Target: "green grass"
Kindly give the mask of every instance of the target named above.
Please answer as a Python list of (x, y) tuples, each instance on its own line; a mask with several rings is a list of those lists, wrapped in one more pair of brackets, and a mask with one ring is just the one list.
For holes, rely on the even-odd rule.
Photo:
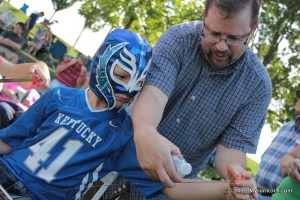
[[(20, 9), (16, 8), (10, 4), (8, 2), (4, 1), (3, 6), (11, 10), (13, 14), (17, 17), (18, 17), (19, 21), (19, 22), (23, 22), (25, 23), (28, 18), (28, 16), (23, 12)], [(56, 36), (54, 37), (56, 37), (65, 44), (68, 48), (68, 54), (72, 56), (73, 57), (77, 57), (79, 51), (60, 38)], [(41, 25), (37, 23), (30, 32), (29, 35), (30, 38), (33, 38), (37, 30), (40, 26)]]
[[(205, 177), (203, 178), (211, 179), (220, 180), (221, 178), (217, 173), (216, 169), (214, 167), (208, 166), (200, 173), (200, 177)], [(250, 158), (248, 156), (247, 158), (247, 165), (246, 167), (247, 171), (251, 173), (252, 177), (254, 177), (255, 176), (257, 172), (259, 167), (259, 163), (258, 163)]]
[(250, 158), (248, 156), (247, 159), (247, 171), (248, 171), (252, 174), (253, 178), (257, 172), (259, 167), (259, 163), (258, 163)]

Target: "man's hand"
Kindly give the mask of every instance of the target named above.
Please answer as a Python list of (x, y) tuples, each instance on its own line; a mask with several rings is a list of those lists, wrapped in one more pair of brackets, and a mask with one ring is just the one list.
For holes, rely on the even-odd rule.
[(296, 182), (300, 182), (300, 160), (297, 158), (296, 158), (292, 160), (289, 164), (287, 168), (287, 174), (292, 180)]
[(232, 199), (236, 198), (237, 199), (258, 199), (256, 182), (255, 181), (252, 177), (250, 173), (246, 171), (240, 166), (238, 165), (228, 164), (227, 166), (227, 170), (229, 181), (230, 179), (230, 184), (231, 192), (229, 192), (226, 196), (226, 198), (231, 200)]
[(155, 180), (160, 181), (167, 187), (172, 187), (175, 185), (173, 181), (181, 181), (181, 177), (177, 174), (171, 157), (171, 154), (177, 155), (181, 155), (179, 148), (167, 139), (158, 133), (155, 128), (148, 128), (144, 127), (142, 131), (134, 135), (134, 139), (136, 146), (137, 157), (141, 167), (147, 175)]

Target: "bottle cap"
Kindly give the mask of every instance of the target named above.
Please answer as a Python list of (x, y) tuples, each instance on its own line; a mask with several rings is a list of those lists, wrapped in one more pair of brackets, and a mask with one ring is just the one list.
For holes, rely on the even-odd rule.
[(179, 174), (183, 177), (191, 173), (192, 169), (192, 166), (188, 163), (182, 163), (178, 166), (178, 170), (177, 168)]

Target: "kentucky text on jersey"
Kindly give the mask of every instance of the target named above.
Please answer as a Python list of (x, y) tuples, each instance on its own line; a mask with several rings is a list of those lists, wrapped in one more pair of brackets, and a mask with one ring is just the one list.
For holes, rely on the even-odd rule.
[(92, 148), (93, 146), (95, 148), (97, 144), (101, 141), (102, 141), (102, 138), (96, 135), (85, 123), (80, 120), (76, 120), (71, 118), (68, 116), (62, 113), (59, 113), (59, 114), (55, 121), (54, 122), (58, 124), (63, 125), (69, 126), (73, 129), (76, 128), (76, 133), (80, 134), (81, 137), (84, 138), (87, 143), (92, 144)]

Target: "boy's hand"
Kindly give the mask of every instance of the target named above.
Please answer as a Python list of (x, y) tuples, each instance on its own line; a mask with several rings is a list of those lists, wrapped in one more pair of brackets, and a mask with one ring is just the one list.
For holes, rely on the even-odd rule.
[(233, 196), (237, 199), (258, 199), (256, 182), (255, 181), (252, 177), (250, 173), (246, 171), (240, 166), (238, 165), (229, 164), (228, 163), (227, 168), (228, 177), (230, 181), (230, 187), (232, 191), (226, 194), (226, 198), (232, 200), (230, 199), (234, 199)]

